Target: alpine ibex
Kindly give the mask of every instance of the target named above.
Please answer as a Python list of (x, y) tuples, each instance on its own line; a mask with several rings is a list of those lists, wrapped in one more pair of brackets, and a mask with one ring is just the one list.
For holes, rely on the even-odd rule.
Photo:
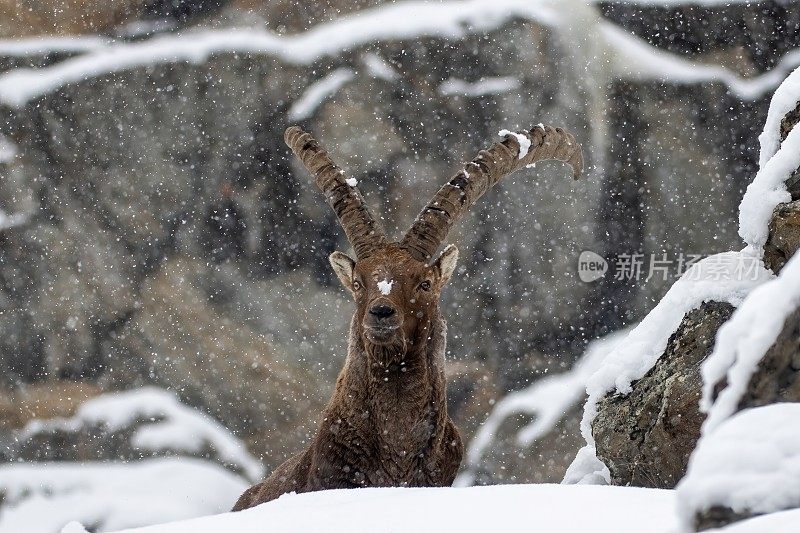
[(487, 191), (505, 175), (541, 160), (554, 159), (570, 164), (576, 180), (584, 167), (579, 143), (565, 130), (540, 125), (530, 131), (507, 134), (504, 140), (481, 152), (437, 192), (399, 243), (388, 240), (369, 211), (353, 179), (348, 179), (311, 135), (294, 126), (286, 130), (285, 141), (312, 174), (340, 222), (355, 252), (355, 259), (337, 251), (329, 257), (334, 271), (355, 300), (356, 308), (350, 327), (348, 354), (331, 399), (324, 412), (316, 436), (306, 450), (283, 463), (265, 481), (245, 491), (233, 509), (242, 510), (273, 499), (285, 493), (372, 486), (450, 486), (455, 476), (464, 450), (459, 433), (447, 414), (444, 372), (446, 324), (439, 311), (439, 294), (455, 269), (458, 253), (456, 246), (448, 245), (437, 259), (430, 261), (456, 221)]

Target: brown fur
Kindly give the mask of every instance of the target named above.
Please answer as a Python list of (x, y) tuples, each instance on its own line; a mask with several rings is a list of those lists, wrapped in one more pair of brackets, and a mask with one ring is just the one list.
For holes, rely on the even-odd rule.
[[(446, 325), (440, 314), (438, 302), (440, 293), (455, 265), (457, 250), (449, 247), (432, 266), (419, 262), (396, 244), (386, 244), (379, 251), (356, 263), (339, 252), (330, 259), (341, 280), (354, 296), (357, 308), (351, 323), (348, 354), (333, 395), (323, 414), (317, 434), (308, 448), (279, 466), (264, 482), (245, 491), (233, 509), (245, 509), (274, 499), (289, 491), (302, 492), (340, 488), (395, 486), (449, 486), (455, 477), (463, 452), (460, 435), (447, 414), (444, 369)], [(395, 312), (389, 317), (377, 317), (369, 311), (377, 306), (391, 307)], [(377, 282), (392, 279), (392, 289), (388, 295), (380, 293)]]
[[(289, 491), (304, 492), (326, 489), (373, 486), (447, 486), (454, 480), (463, 452), (460, 435), (447, 414), (444, 369), (446, 327), (438, 306), (440, 292), (454, 270), (458, 251), (449, 245), (432, 265), (425, 264), (444, 241), (452, 226), (487, 190), (505, 176), (539, 160), (556, 159), (571, 164), (575, 178), (581, 175), (583, 161), (580, 146), (572, 135), (562, 129), (543, 125), (511, 136), (481, 152), (438, 191), (399, 243), (389, 242), (356, 187), (311, 134), (294, 125), (286, 130), (283, 138), (312, 176), (339, 220), (356, 254), (358, 262), (339, 252), (331, 254), (331, 264), (339, 279), (353, 294), (357, 307), (351, 323), (348, 356), (316, 435), (308, 449), (281, 465), (268, 479), (244, 493), (233, 510), (245, 509), (271, 500)], [(526, 137), (530, 145), (524, 153), (518, 139)], [(390, 290), (381, 290), (381, 284), (391, 283)]]

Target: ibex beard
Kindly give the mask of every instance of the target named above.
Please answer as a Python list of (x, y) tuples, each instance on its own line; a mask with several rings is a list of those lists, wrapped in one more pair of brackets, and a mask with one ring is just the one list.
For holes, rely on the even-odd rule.
[[(470, 206), (503, 176), (542, 159), (555, 159), (571, 164), (575, 178), (579, 176), (583, 165), (581, 150), (572, 135), (558, 128), (542, 126), (512, 135), (478, 155), (441, 188), (400, 241), (390, 242), (376, 223), (357, 188), (345, 176), (311, 135), (294, 126), (286, 131), (286, 142), (307, 168), (333, 208), (355, 252), (355, 259), (339, 251), (329, 256), (334, 272), (355, 301), (356, 309), (351, 322), (347, 358), (315, 436), (308, 448), (283, 463), (263, 482), (245, 491), (233, 510), (249, 508), (289, 492), (303, 492), (339, 488), (394, 486), (451, 486), (464, 453), (461, 438), (447, 411), (444, 360), (446, 345), (446, 324), (440, 313), (439, 300), (442, 289), (455, 271), (458, 255), (456, 246), (447, 246), (436, 259), (432, 259), (451, 228)], [(520, 145), (521, 136), (525, 136), (531, 144)]]

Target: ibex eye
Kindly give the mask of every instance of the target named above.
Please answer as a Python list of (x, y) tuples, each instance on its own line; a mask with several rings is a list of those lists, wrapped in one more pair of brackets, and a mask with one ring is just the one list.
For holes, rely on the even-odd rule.
[(359, 291), (362, 288), (361, 283), (357, 281), (353, 281), (353, 288), (355, 291)]
[(431, 289), (431, 282), (426, 280), (421, 283), (419, 287), (420, 287), (421, 290), (428, 291)]

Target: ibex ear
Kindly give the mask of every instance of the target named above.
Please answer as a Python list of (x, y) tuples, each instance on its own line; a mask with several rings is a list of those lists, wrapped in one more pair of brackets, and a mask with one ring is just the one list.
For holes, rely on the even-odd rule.
[(347, 255), (338, 251), (334, 251), (329, 257), (329, 261), (334, 271), (341, 282), (348, 290), (353, 291), (353, 272), (355, 264), (355, 261)]
[(452, 275), (456, 267), (459, 252), (456, 246), (452, 245), (447, 245), (439, 257), (434, 263), (433, 265), (440, 277), (442, 284), (446, 283)]

